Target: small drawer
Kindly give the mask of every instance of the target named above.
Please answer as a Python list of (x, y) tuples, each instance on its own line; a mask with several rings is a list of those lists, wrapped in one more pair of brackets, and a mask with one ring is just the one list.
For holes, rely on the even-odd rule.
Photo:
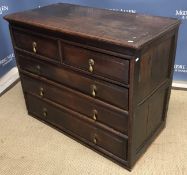
[(47, 103), (40, 99), (28, 94), (26, 94), (26, 99), (27, 101), (29, 114), (31, 114), (40, 118), (45, 121), (46, 121), (63, 130), (64, 130), (75, 137), (85, 141), (89, 144), (93, 145), (94, 144), (96, 149), (101, 148), (114, 155), (124, 160), (126, 160), (127, 156), (127, 139), (122, 138), (107, 131), (105, 131), (92, 125), (91, 123), (88, 123), (81, 119), (80, 116), (77, 116), (78, 114), (70, 111), (65, 108), (58, 108), (53, 105), (49, 102)]
[(29, 58), (26, 56), (18, 56), (17, 59), (18, 67), (23, 70), (31, 72), (49, 79), (62, 84), (79, 91), (92, 97), (106, 102), (116, 106), (123, 109), (128, 110), (128, 90), (129, 89), (114, 85), (104, 82), (89, 78), (80, 74), (60, 66), (59, 67), (48, 63), (39, 61), (35, 59)]
[(128, 114), (119, 110), (117, 110), (108, 106), (103, 103), (99, 103), (99, 101), (90, 98), (77, 92), (63, 86), (59, 87), (52, 85), (43, 80), (42, 81), (36, 78), (31, 77), (21, 74), (21, 77), (23, 89), (24, 92), (31, 93), (50, 100), (69, 108), (70, 109), (78, 112), (82, 114), (87, 116), (96, 122), (102, 123), (113, 128), (114, 129), (119, 131), (125, 134), (127, 134), (128, 126)]
[(85, 49), (80, 47), (74, 46), (67, 44), (63, 44), (62, 42), (62, 49), (63, 57), (65, 64), (67, 64), (83, 70), (85, 70), (89, 72), (93, 75), (97, 75), (105, 77), (109, 79), (115, 80), (125, 84), (129, 84), (129, 62), (128, 60), (120, 59), (116, 57), (109, 55)]
[(51, 59), (55, 61), (60, 61), (58, 45), (58, 41), (54, 39), (42, 36), (41, 36), (38, 34), (32, 34), (28, 32), (16, 29), (13, 29), (13, 35), (16, 47), (22, 49), (31, 53), (34, 54), (46, 57), (47, 59)]

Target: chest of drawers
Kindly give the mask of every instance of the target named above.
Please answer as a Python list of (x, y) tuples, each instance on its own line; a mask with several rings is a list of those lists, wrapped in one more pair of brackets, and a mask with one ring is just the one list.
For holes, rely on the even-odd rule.
[(177, 35), (180, 22), (176, 19), (124, 13), (60, 3), (28, 11), (12, 14), (4, 18), (9, 21), (12, 40), (27, 108), (29, 114), (59, 129), (64, 133), (126, 168), (130, 170), (137, 160), (165, 126), (168, 105), (170, 94), (177, 39)]

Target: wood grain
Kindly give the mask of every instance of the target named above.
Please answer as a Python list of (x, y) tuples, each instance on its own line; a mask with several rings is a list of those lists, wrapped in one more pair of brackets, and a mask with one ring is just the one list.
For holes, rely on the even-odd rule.
[(12, 14), (5, 17), (10, 23), (10, 29), (12, 40), (20, 75), (26, 104), (29, 114), (54, 127), (83, 144), (96, 151), (129, 170), (134, 166), (136, 162), (163, 129), (166, 124), (167, 112), (169, 101), (177, 40), (179, 26), (180, 22), (175, 19), (117, 12), (106, 10), (59, 3), (54, 5), (44, 7), (24, 12)]

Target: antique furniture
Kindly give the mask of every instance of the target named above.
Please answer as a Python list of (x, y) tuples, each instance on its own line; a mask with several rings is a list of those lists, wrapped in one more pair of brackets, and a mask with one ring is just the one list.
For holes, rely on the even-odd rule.
[(100, 9), (68, 4), (61, 3), (27, 11), (8, 15), (4, 18), (10, 23), (10, 30), (25, 99), (27, 108), (29, 114), (56, 127), (73, 138), (130, 170), (140, 156), (165, 126), (169, 99), (170, 95), (178, 29), (181, 21), (171, 18), (167, 18), (117, 12), (104, 9)]

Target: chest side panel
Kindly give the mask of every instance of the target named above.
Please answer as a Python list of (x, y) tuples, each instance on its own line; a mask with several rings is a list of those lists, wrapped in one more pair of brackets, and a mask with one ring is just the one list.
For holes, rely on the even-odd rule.
[(134, 104), (133, 125), (133, 160), (138, 159), (148, 146), (156, 137), (160, 131), (165, 127), (166, 117), (169, 100), (171, 88), (174, 65), (176, 47), (178, 30), (176, 29), (162, 38), (157, 42), (151, 46), (147, 51), (143, 53), (137, 67), (138, 72), (138, 77), (135, 82), (136, 86), (136, 97), (134, 97)]

